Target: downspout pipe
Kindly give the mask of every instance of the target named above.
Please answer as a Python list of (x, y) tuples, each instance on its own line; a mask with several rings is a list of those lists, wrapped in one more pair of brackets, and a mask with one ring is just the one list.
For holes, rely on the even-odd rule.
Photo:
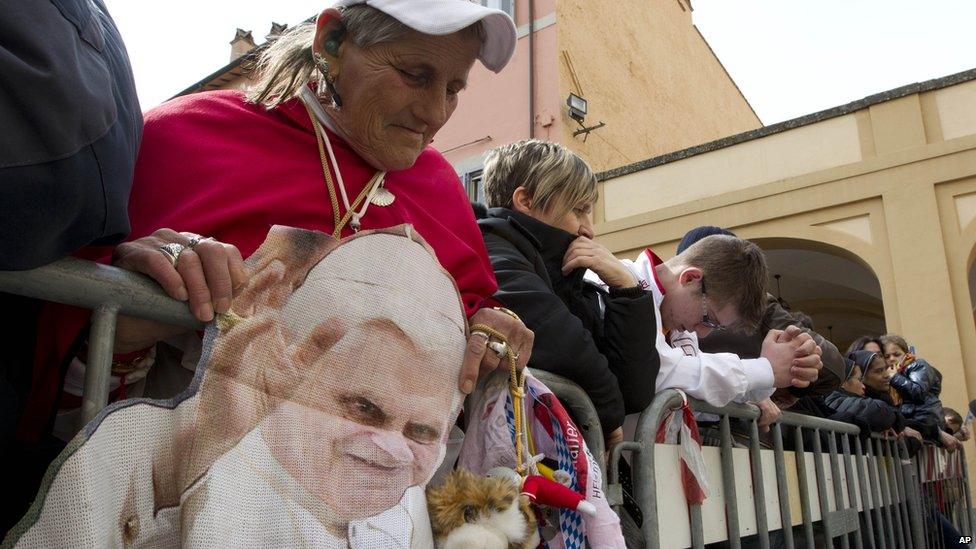
[(535, 32), (535, 0), (529, 0), (528, 5), (529, 27), (528, 33), (529, 45), (529, 84), (528, 88), (529, 100), (529, 138), (535, 138), (535, 132), (534, 124), (535, 114), (535, 40), (534, 36)]

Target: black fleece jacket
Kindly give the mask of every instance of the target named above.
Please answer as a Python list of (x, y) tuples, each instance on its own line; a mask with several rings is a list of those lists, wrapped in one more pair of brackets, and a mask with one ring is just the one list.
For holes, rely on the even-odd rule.
[(506, 307), (517, 313), (536, 337), (529, 366), (564, 376), (580, 385), (594, 403), (605, 434), (621, 426), (625, 414), (641, 412), (653, 399), (660, 360), (655, 348), (655, 311), (652, 294), (638, 287), (606, 292), (583, 280), (584, 269), (577, 269), (564, 276), (561, 271), (564, 254), (576, 236), (530, 217), (504, 208), (493, 208), (479, 223), (499, 287), (494, 297)]

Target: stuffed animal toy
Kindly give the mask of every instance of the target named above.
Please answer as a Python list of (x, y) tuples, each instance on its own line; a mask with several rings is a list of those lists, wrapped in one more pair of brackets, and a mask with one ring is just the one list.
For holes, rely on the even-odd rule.
[(513, 470), (500, 467), (489, 470), (486, 477), (480, 477), (462, 469), (454, 470), (441, 487), (427, 489), (427, 499), (434, 537), (438, 548), (530, 549), (538, 546), (540, 541), (535, 516), (530, 504), (577, 510), (590, 516), (596, 516), (596, 508), (577, 492), (541, 475), (529, 475), (523, 479)]
[(508, 476), (479, 477), (461, 468), (452, 472), (441, 486), (427, 488), (427, 501), (435, 543), (438, 549), (534, 549), (540, 542), (536, 520), (528, 496), (521, 494), (519, 483)]

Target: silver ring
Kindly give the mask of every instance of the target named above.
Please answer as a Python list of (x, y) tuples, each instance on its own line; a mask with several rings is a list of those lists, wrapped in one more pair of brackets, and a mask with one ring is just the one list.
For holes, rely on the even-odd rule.
[(193, 235), (190, 239), (186, 246), (187, 248), (192, 249), (203, 241), (213, 239), (210, 237), (205, 237), (198, 235)]
[(488, 347), (495, 351), (499, 358), (505, 358), (509, 351), (508, 345), (504, 342), (492, 341), (488, 343)]
[(178, 260), (180, 255), (185, 248), (183, 245), (176, 243), (167, 243), (156, 248), (169, 260), (174, 269), (177, 269)]
[(490, 335), (487, 333), (483, 331), (479, 330), (473, 330), (470, 332), (470, 336), (478, 335), (484, 338), (486, 343), (490, 340)]

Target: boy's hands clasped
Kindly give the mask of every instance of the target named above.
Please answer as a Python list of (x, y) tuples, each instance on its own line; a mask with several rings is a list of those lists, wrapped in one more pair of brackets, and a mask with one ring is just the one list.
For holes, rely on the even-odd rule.
[(816, 380), (823, 365), (821, 359), (822, 351), (808, 333), (793, 325), (784, 330), (770, 330), (763, 342), (761, 356), (769, 361), (773, 371), (775, 388), (791, 387), (806, 388)]

